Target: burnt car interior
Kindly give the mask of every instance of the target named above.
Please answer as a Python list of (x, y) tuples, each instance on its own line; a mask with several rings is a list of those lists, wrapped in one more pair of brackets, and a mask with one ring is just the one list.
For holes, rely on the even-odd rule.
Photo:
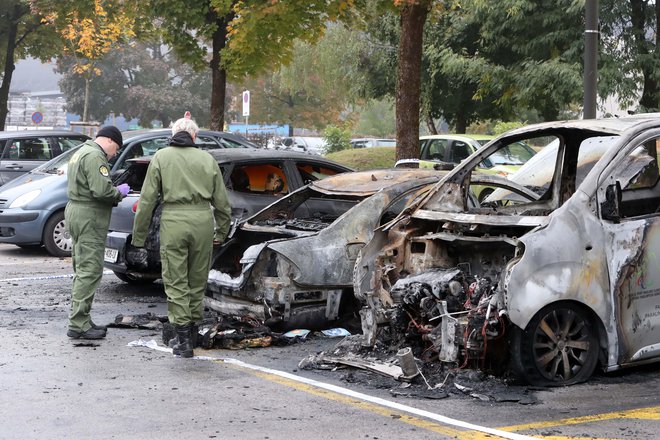
[(257, 165), (247, 165), (234, 167), (229, 178), (231, 189), (238, 192), (259, 194), (282, 195), (288, 193), (288, 186), (284, 170), (279, 166), (275, 164), (259, 164)]

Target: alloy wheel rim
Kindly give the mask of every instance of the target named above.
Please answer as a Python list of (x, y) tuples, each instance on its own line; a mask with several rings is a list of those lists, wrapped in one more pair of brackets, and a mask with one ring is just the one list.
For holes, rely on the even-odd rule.
[(534, 361), (540, 373), (547, 379), (554, 381), (568, 381), (577, 375), (589, 358), (590, 343), (589, 338), (589, 331), (583, 318), (570, 309), (554, 310), (543, 317), (535, 331), (533, 345)]
[(60, 221), (55, 227), (53, 231), (53, 240), (56, 246), (61, 250), (67, 252), (71, 252), (72, 248), (72, 240), (70, 235), (65, 226), (65, 221)]

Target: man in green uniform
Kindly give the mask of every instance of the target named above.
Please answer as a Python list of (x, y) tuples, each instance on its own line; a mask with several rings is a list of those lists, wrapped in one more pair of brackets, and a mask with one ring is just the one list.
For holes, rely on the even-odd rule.
[(123, 142), (121, 133), (115, 126), (107, 126), (100, 129), (95, 140), (86, 142), (72, 157), (68, 164), (67, 177), (68, 181), (67, 194), (69, 200), (65, 209), (65, 220), (73, 242), (72, 257), (74, 273), (72, 292), (72, 301), (67, 334), (70, 338), (95, 339), (105, 338), (107, 327), (95, 325), (91, 320), (90, 313), (95, 291), (102, 277), (104, 246), (112, 209), (131, 190), (126, 183), (114, 188), (109, 175), (110, 168), (108, 160), (116, 154)]
[(222, 175), (217, 163), (211, 155), (197, 148), (194, 142), (199, 128), (192, 119), (182, 118), (173, 124), (170, 146), (156, 152), (151, 161), (142, 188), (133, 228), (132, 245), (141, 249), (144, 245), (152, 215), (159, 195), (162, 199), (163, 207), (160, 223), (160, 253), (162, 265), (162, 276), (168, 301), (168, 320), (176, 328), (177, 339), (172, 352), (185, 357), (193, 357), (193, 329), (203, 317), (203, 299), (208, 277), (214, 241), (222, 242), (229, 231), (231, 211)]

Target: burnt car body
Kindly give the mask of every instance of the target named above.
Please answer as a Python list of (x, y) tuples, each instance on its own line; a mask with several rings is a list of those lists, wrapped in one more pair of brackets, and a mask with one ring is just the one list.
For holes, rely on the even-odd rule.
[[(552, 122), (526, 127), (506, 133), (478, 151), (452, 171), (423, 198), (379, 230), (361, 252), (356, 266), (354, 291), (364, 307), (360, 310), (365, 345), (373, 345), (384, 332), (394, 339), (415, 340), (423, 357), (489, 369), (509, 363), (515, 373), (527, 382), (544, 385), (567, 385), (588, 379), (599, 364), (605, 371), (660, 360), (660, 285), (657, 256), (660, 252), (660, 188), (657, 157), (660, 144), (660, 115), (638, 115), (630, 118)], [(482, 184), (476, 166), (494, 152), (517, 140), (540, 146), (541, 152), (507, 179), (494, 178), (487, 184), (498, 188), (476, 208), (466, 203), (471, 186)]]
[(343, 174), (314, 182), (269, 206), (241, 224), (223, 246), (222, 250), (215, 255), (207, 289), (206, 306), (217, 311), (232, 314), (250, 313), (274, 328), (319, 328), (336, 321), (345, 315), (355, 315), (356, 306), (352, 288), (353, 269), (358, 252), (371, 237), (375, 228), (392, 219), (405, 207), (408, 202), (440, 179), (443, 173), (433, 170), (400, 169), (367, 171)]
[[(273, 151), (244, 148), (209, 150), (219, 164), (225, 183), (232, 210), (231, 215), (234, 222), (248, 217), (292, 191), (301, 187), (310, 182), (341, 173), (352, 171), (350, 168), (321, 157), (287, 151)], [(131, 160), (126, 171), (116, 178), (115, 184), (126, 183), (130, 185), (132, 191), (113, 210), (106, 242), (106, 248), (104, 265), (123, 281), (131, 283), (151, 282), (161, 277), (159, 228), (161, 207), (155, 209), (145, 245), (148, 255), (147, 267), (143, 267), (131, 258), (131, 239), (134, 220), (141, 189), (151, 157), (143, 157)]]

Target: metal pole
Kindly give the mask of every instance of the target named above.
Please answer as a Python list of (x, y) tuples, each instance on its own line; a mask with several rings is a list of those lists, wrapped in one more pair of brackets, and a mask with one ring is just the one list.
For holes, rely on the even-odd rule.
[(599, 33), (598, 26), (598, 0), (586, 0), (585, 15), (585, 41), (584, 64), (584, 91), (583, 114), (583, 119), (596, 119), (597, 95), (597, 62)]

